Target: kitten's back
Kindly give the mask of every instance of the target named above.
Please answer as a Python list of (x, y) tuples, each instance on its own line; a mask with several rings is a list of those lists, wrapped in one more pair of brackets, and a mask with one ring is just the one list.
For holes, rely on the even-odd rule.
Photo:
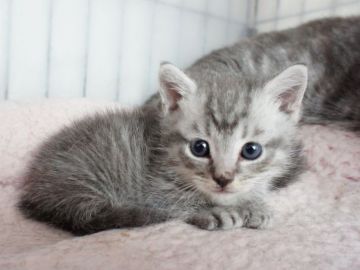
[[(97, 114), (75, 122), (70, 126), (65, 128), (55, 135), (42, 145), (31, 164), (25, 177), (25, 182), (19, 205), (20, 209), (26, 216), (58, 226), (76, 233), (94, 226), (101, 229), (101, 224), (90, 224), (93, 217), (100, 216), (104, 225), (116, 227), (113, 220), (104, 221), (113, 218), (123, 218), (122, 223), (127, 223), (130, 216), (125, 218), (119, 214), (114, 214), (115, 209), (127, 204), (129, 200), (134, 204), (143, 199), (144, 189), (143, 178), (146, 173), (149, 151), (148, 146), (149, 128), (156, 128), (156, 120), (141, 110), (129, 112), (111, 111)], [(135, 214), (136, 209), (131, 209), (130, 213)], [(153, 124), (148, 126), (150, 120)], [(135, 215), (131, 215), (132, 221)], [(116, 220), (118, 227), (120, 222)]]
[[(360, 131), (360, 72), (360, 52), (359, 48), (360, 40), (360, 16), (346, 18), (331, 18), (314, 21), (291, 29), (261, 34), (252, 38), (243, 40), (232, 46), (215, 51), (199, 60), (187, 69), (187, 73), (198, 83), (209, 80), (216, 73), (225, 76), (229, 73), (236, 73), (242, 79), (259, 82), (266, 81), (275, 76), (290, 66), (298, 63), (307, 64), (309, 71), (309, 82), (303, 103), (303, 122), (309, 124), (333, 124), (353, 130)], [(238, 91), (247, 91), (245, 88)]]

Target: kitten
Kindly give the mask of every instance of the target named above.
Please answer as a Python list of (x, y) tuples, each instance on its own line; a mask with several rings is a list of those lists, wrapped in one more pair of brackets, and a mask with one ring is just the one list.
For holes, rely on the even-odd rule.
[(209, 92), (223, 91), (223, 86), (216, 78), (226, 76), (230, 73), (236, 73), (239, 79), (249, 81), (239, 91), (251, 88), (251, 82), (269, 79), (291, 65), (301, 63), (307, 66), (309, 70), (309, 84), (303, 101), (302, 122), (308, 124), (329, 124), (334, 125), (355, 131), (360, 131), (360, 108), (359, 104), (360, 96), (360, 52), (359, 48), (360, 40), (360, 16), (347, 18), (333, 18), (320, 20), (308, 23), (296, 28), (278, 32), (265, 33), (252, 38), (246, 39), (229, 47), (218, 50), (204, 57), (191, 66), (187, 71), (190, 77), (201, 87), (208, 88)]
[[(205, 229), (224, 229), (243, 226), (255, 228), (267, 225), (271, 216), (262, 199), (273, 185), (285, 175), (296, 172), (300, 163), (300, 145), (294, 138), (301, 100), (306, 86), (306, 68), (300, 65), (292, 66), (268, 82), (264, 87), (258, 86), (250, 92), (240, 92), (235, 89), (243, 85), (235, 75), (224, 78), (223, 83), (229, 85), (228, 90), (211, 95), (197, 87), (189, 77), (171, 64), (163, 64), (160, 69), (160, 92), (162, 99), (161, 110), (151, 106), (144, 106), (131, 112), (109, 112), (85, 118), (62, 130), (44, 144), (30, 166), (19, 207), (27, 216), (47, 222), (77, 234), (84, 234), (112, 228), (138, 226), (164, 221), (173, 218), (180, 218)], [(291, 89), (292, 99), (283, 99), (280, 94)], [(245, 125), (240, 117), (254, 120)]]
[[(266, 227), (271, 221), (271, 212), (266, 205), (266, 198), (270, 191), (294, 181), (301, 171), (303, 163), (301, 144), (297, 136), (297, 128), (299, 121), (314, 123), (338, 122), (354, 130), (359, 128), (359, 107), (355, 104), (359, 100), (358, 77), (356, 67), (360, 59), (357, 45), (360, 39), (359, 18), (320, 20), (291, 30), (261, 35), (215, 52), (201, 59), (184, 72), (169, 63), (162, 64), (159, 73), (159, 93), (143, 106), (131, 112), (114, 111), (87, 117), (64, 129), (44, 143), (29, 168), (19, 206), (26, 216), (49, 223), (77, 234), (85, 234), (113, 228), (140, 226), (177, 218), (207, 230), (226, 229), (239, 227), (260, 228)], [(308, 89), (302, 103), (307, 83)]]

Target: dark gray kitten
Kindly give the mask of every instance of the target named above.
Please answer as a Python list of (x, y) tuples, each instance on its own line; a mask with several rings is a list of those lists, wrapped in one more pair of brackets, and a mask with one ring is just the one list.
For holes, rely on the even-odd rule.
[(57, 226), (77, 234), (85, 234), (113, 228), (141, 226), (174, 218), (179, 218), (197, 226), (209, 230), (239, 227), (261, 228), (269, 224), (272, 215), (264, 201), (271, 190), (283, 186), (296, 179), (302, 167), (301, 145), (297, 136), (298, 120), (308, 123), (333, 123), (358, 131), (360, 118), (360, 77), (359, 73), (360, 61), (360, 18), (344, 19), (329, 19), (310, 23), (294, 29), (266, 34), (242, 41), (231, 47), (216, 51), (200, 60), (184, 72), (169, 63), (161, 65), (159, 74), (160, 92), (143, 106), (131, 112), (109, 112), (85, 118), (64, 129), (50, 139), (41, 147), (26, 176), (26, 181), (19, 205), (25, 215)]

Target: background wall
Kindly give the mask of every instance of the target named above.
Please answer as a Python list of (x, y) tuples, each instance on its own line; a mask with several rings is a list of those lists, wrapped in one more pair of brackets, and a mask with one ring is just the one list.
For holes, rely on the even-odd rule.
[(32, 99), (45, 97), (58, 98), (88, 97), (95, 99), (117, 100), (124, 104), (139, 104), (156, 91), (157, 70), (160, 62), (166, 60), (183, 67), (190, 65), (194, 60), (216, 48), (232, 43), (245, 36), (259, 32), (290, 27), (312, 19), (338, 14), (343, 15), (360, 14), (360, 0), (257, 0), (65, 0), (0, 0), (0, 100)]
[(334, 16), (339, 16), (360, 15), (360, 0), (257, 0), (257, 5), (255, 18), (253, 26), (259, 32), (263, 32), (276, 29), (279, 30), (298, 25), (305, 22), (319, 18)]

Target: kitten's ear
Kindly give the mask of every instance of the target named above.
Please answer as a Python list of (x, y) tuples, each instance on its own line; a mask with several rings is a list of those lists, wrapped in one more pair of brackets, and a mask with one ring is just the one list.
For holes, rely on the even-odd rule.
[(167, 112), (174, 111), (178, 109), (178, 104), (181, 99), (186, 98), (191, 94), (195, 92), (196, 86), (194, 82), (182, 71), (173, 65), (169, 63), (162, 63), (160, 67), (159, 76), (159, 86), (160, 84), (159, 92), (163, 103)]
[(265, 89), (270, 95), (274, 97), (276, 102), (279, 106), (280, 111), (289, 114), (294, 120), (298, 121), (299, 119), (302, 100), (307, 86), (308, 76), (308, 71), (306, 65), (294, 65), (286, 69), (265, 85)]

